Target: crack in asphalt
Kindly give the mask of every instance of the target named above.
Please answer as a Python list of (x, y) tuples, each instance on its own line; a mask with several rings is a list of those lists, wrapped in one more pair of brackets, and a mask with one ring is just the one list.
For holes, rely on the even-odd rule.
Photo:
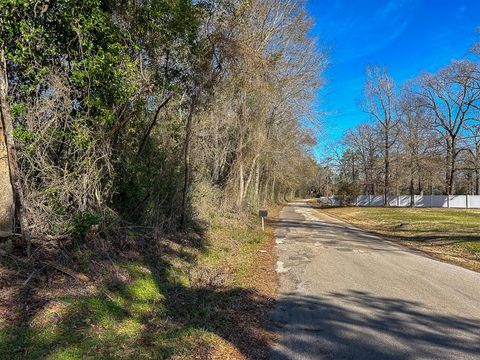
[(440, 262), (420, 255), (319, 212), (302, 202), (290, 204), (283, 209), (276, 228), (277, 271), (280, 275), (280, 293), (276, 308), (272, 315), (272, 326), (279, 336), (279, 342), (272, 350), (271, 359), (480, 359), (480, 274), (453, 265)]

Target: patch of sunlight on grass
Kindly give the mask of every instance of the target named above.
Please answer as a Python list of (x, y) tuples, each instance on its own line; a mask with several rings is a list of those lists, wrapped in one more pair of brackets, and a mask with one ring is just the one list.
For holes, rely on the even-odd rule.
[(139, 264), (136, 263), (126, 264), (125, 266), (130, 273), (132, 275), (133, 279), (132, 283), (127, 286), (127, 290), (129, 294), (133, 300), (148, 301), (156, 301), (161, 299), (162, 295), (156, 283), (153, 275), (149, 269)]
[[(140, 358), (168, 359), (173, 356), (182, 356), (196, 351), (196, 343), (208, 348), (208, 331), (177, 325), (169, 330), (164, 328), (148, 330), (145, 322), (147, 318), (163, 322), (165, 309), (165, 290), (158, 286), (156, 280), (146, 264), (139, 262), (122, 264), (130, 275), (130, 280), (119, 286), (105, 288), (98, 295), (86, 297), (65, 297), (36, 316), (29, 329), (19, 327), (0, 329), (0, 359), (15, 359), (20, 355), (26, 359), (71, 359), (98, 358), (117, 358), (121, 359)], [(18, 349), (26, 349), (25, 355), (18, 353)], [(202, 320), (206, 314), (197, 314)], [(142, 341), (148, 338), (148, 346)], [(152, 318), (149, 314), (155, 314)]]
[(150, 276), (146, 278), (135, 279), (131, 285), (129, 285), (128, 290), (134, 300), (152, 301), (158, 300), (162, 297), (152, 275), (148, 275)]
[(330, 213), (354, 222), (369, 224), (377, 229), (382, 228), (392, 231), (400, 231), (403, 233), (431, 232), (436, 233), (442, 232), (446, 233), (470, 233), (480, 231), (480, 213), (478, 210), (464, 209), (440, 209), (398, 208), (340, 208), (324, 209), (325, 213)]
[(52, 324), (47, 324), (49, 325), (44, 325), (34, 328), (34, 332), (32, 336), (32, 338), (33, 342), (38, 343), (51, 343), (55, 341), (59, 335), (59, 329), (56, 325)]
[(121, 290), (123, 291), (116, 292), (108, 291), (105, 287), (104, 290), (108, 295), (110, 301), (116, 306), (120, 308), (125, 309), (128, 307), (128, 300), (125, 295), (125, 290), (124, 292), (122, 288)]
[(152, 275), (151, 270), (147, 267), (146, 267), (144, 263), (138, 262), (127, 262), (129, 263), (125, 263), (121, 266), (128, 270), (129, 273), (134, 277), (139, 277), (150, 276)]
[(248, 240), (248, 243), (251, 244), (259, 244), (263, 243), (266, 239), (265, 235), (257, 233), (256, 234), (252, 234)]
[(78, 301), (78, 306), (81, 310), (82, 314), (82, 319), (83, 323), (87, 324), (94, 323), (99, 324), (104, 327), (110, 327), (118, 320), (122, 319), (125, 315), (125, 311), (119, 306), (110, 300), (99, 297), (89, 297), (91, 298), (82, 299)]
[(119, 324), (117, 325), (115, 330), (118, 335), (123, 336), (133, 337), (138, 335), (141, 331), (142, 329), (142, 325), (140, 321), (136, 319), (126, 319)]
[(132, 303), (129, 307), (129, 311), (133, 316), (137, 317), (141, 317), (149, 313), (152, 309), (152, 305), (151, 303), (143, 302), (137, 302), (139, 301)]
[(46, 357), (46, 359), (51, 360), (70, 360), (83, 359), (85, 358), (84, 353), (80, 347), (78, 346), (72, 345), (65, 348), (60, 349), (56, 351), (52, 354)]
[(225, 247), (221, 247), (211, 246), (205, 251), (201, 254), (199, 256), (199, 260), (203, 263), (215, 266), (219, 264), (224, 261), (226, 256), (230, 253), (231, 253), (230, 248)]
[(462, 248), (462, 249), (466, 250), (471, 253), (475, 254), (480, 255), (480, 241), (466, 241), (464, 242), (460, 242), (456, 244), (457, 246)]
[(480, 209), (452, 209), (444, 208), (440, 209), (424, 208), (382, 208), (340, 207), (338, 208), (324, 208), (319, 211), (335, 216), (361, 228), (374, 231), (387, 236), (393, 235), (395, 241), (406, 241), (405, 245), (424, 250), (428, 252), (433, 256), (476, 271), (480, 270)]
[[(118, 264), (129, 274), (106, 282), (96, 295), (85, 297), (67, 297), (59, 299), (48, 309), (39, 314), (38, 321), (32, 321), (28, 330), (23, 328), (0, 329), (0, 359), (18, 359), (18, 349), (26, 349), (24, 359), (50, 359), (117, 358), (121, 359), (142, 358), (156, 359), (183, 358), (193, 355), (203, 359), (213, 344), (222, 340), (213, 330), (231, 328), (232, 319), (215, 314), (229, 308), (229, 303), (241, 295), (233, 291), (215, 291), (200, 293), (190, 287), (191, 271), (204, 263), (215, 266), (227, 264), (226, 274), (230, 277), (230, 270), (238, 278), (242, 278), (248, 265), (252, 262), (251, 254), (258, 251), (267, 238), (258, 228), (258, 224), (252, 227), (237, 219), (228, 220), (209, 232), (207, 251), (179, 249), (178, 254), (168, 261), (169, 265), (157, 280), (148, 263), (140, 260)], [(168, 299), (172, 286), (177, 284), (186, 302), (176, 303), (174, 298)], [(243, 280), (239, 280), (234, 286), (240, 286)], [(190, 262), (195, 257), (195, 263)]]
[(188, 270), (172, 266), (166, 270), (164, 275), (165, 277), (165, 281), (164, 285), (167, 284), (174, 284), (183, 286), (188, 287), (190, 282), (189, 274)]

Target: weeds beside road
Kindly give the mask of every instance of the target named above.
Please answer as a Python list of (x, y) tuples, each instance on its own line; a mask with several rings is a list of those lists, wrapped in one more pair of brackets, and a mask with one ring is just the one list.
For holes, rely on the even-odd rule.
[[(261, 232), (257, 217), (229, 213), (213, 218), (211, 224), (202, 234), (164, 237), (147, 241), (135, 237), (133, 233), (115, 249), (103, 251), (88, 242), (76, 248), (51, 250), (52, 264), (59, 264), (58, 269), (70, 269), (72, 275), (46, 268), (39, 269), (28, 279), (30, 270), (22, 269), (21, 258), (15, 255), (2, 259), (0, 270), (0, 359), (79, 359), (83, 358), (158, 359), (265, 359), (274, 336), (266, 327), (266, 317), (273, 304), (277, 289), (276, 258), (274, 252), (273, 225), (267, 221), (266, 233)], [(78, 281), (77, 275), (84, 276), (86, 282)], [(273, 218), (280, 208), (272, 210)]]
[(343, 220), (360, 228), (380, 234), (405, 246), (422, 251), (433, 257), (465, 267), (473, 270), (480, 271), (480, 210), (466, 209), (436, 209), (365, 207), (316, 207), (320, 211)]

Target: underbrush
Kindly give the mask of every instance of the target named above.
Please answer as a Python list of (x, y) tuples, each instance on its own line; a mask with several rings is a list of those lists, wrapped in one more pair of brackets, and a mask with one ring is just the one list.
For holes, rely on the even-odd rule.
[(263, 234), (254, 218), (233, 214), (215, 218), (209, 229), (200, 234), (178, 234), (174, 236), (148, 236), (130, 231), (115, 247), (105, 245), (105, 241), (90, 235), (81, 246), (63, 247), (57, 244), (43, 249), (37, 248), (36, 258), (27, 263), (15, 254), (3, 257), (0, 275), (1, 285), (0, 359), (82, 359), (86, 358), (163, 359), (219, 359), (266, 358), (268, 346), (274, 338), (265, 328), (265, 315), (272, 305), (276, 289), (276, 276), (274, 270), (273, 240), (271, 226)]

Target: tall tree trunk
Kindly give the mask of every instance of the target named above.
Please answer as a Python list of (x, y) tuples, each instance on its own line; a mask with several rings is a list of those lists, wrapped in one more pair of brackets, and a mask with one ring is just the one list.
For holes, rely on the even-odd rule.
[(173, 94), (171, 94), (166, 97), (166, 99), (158, 106), (153, 119), (146, 132), (142, 140), (137, 152), (137, 155), (141, 155), (145, 148), (149, 137), (154, 127), (157, 123), (160, 117), (161, 109), (167, 105), (170, 100), (173, 96)]
[(245, 186), (243, 156), (243, 135), (244, 137), (243, 127), (246, 115), (246, 93), (247, 92), (243, 91), (242, 96), (242, 100), (240, 108), (239, 119), (239, 136), (238, 153), (237, 160), (239, 164), (239, 185), (237, 206), (239, 211), (242, 209), (243, 205), (245, 190)]
[(265, 180), (265, 182), (262, 193), (262, 207), (265, 207), (267, 204), (267, 199), (269, 195), (268, 184), (268, 176)]
[(450, 173), (451, 159), (451, 152), (452, 154), (451, 148), (451, 144), (449, 140), (447, 140), (447, 151), (445, 165), (445, 195), (450, 195), (451, 188), (450, 187), (450, 179), (451, 171)]
[(448, 186), (449, 190), (449, 195), (452, 195), (454, 191), (454, 180), (456, 161), (456, 155), (457, 157), (456, 151), (455, 140), (452, 141), (451, 154), (450, 158), (451, 160), (450, 167), (449, 182)]
[(252, 162), (248, 176), (244, 186), (242, 199), (245, 199), (247, 192), (250, 186), (251, 181), (253, 177), (253, 172), (254, 174), (256, 162), (259, 156), (259, 154), (257, 154), (252, 161)]
[(7, 148), (5, 134), (3, 124), (3, 115), (0, 123), (0, 237), (6, 237), (12, 235), (14, 223), (14, 201), (13, 188), (10, 179), (10, 170), (9, 166)]
[(480, 147), (480, 143), (477, 142), (476, 145), (475, 164), (475, 171), (474, 190), (474, 195), (479, 195), (480, 187), (480, 177), (479, 179), (480, 171)]
[(239, 170), (239, 182), (238, 199), (237, 206), (239, 210), (242, 208), (243, 204), (244, 184), (244, 174), (243, 163), (240, 159)]
[(385, 171), (384, 178), (384, 204), (385, 206), (389, 206), (388, 198), (389, 188), (389, 170), (390, 166), (389, 157), (389, 139), (388, 128), (386, 128), (385, 133), (384, 156), (385, 154), (384, 171)]
[(243, 205), (243, 199), (245, 186), (243, 156), (243, 136), (241, 133), (239, 141), (239, 148), (238, 153), (237, 160), (239, 164), (239, 182), (237, 202), (237, 207), (239, 211), (242, 209)]
[(277, 199), (276, 198), (275, 194), (276, 188), (275, 190), (276, 181), (275, 176), (274, 174), (272, 181), (272, 189), (271, 191), (272, 195), (272, 199), (274, 203), (275, 203)]
[(467, 185), (466, 195), (467, 194), (471, 196), (474, 188), (473, 183), (473, 172), (469, 171), (467, 171), (465, 175), (466, 175)]
[(477, 167), (475, 170), (475, 195), (479, 195), (480, 187), (480, 185), (479, 170)]
[(364, 174), (365, 172), (364, 181), (364, 194), (368, 195), (370, 192), (371, 191), (370, 186), (370, 172), (366, 164), (364, 167)]
[(255, 181), (254, 192), (254, 202), (257, 208), (260, 204), (259, 197), (260, 178), (260, 161), (257, 162), (256, 171)]
[(355, 184), (356, 178), (356, 172), (355, 163), (355, 159), (352, 155), (352, 183)]
[(212, 178), (212, 183), (217, 184), (219, 180), (220, 176), (220, 159), (217, 158), (217, 156), (220, 156), (219, 151), (218, 127), (218, 123), (214, 118), (212, 112), (211, 116), (211, 120), (215, 125), (214, 134), (214, 146), (215, 152), (213, 161)]
[(184, 144), (183, 162), (184, 168), (184, 181), (182, 195), (182, 207), (181, 220), (182, 228), (185, 229), (187, 225), (188, 215), (188, 197), (190, 181), (190, 151), (191, 139), (193, 123), (193, 117), (195, 109), (197, 98), (199, 91), (197, 91), (193, 96), (191, 102), (190, 108), (187, 120), (185, 133)]
[(411, 174), (410, 187), (410, 206), (413, 207), (414, 203), (414, 183), (413, 174)]
[[(7, 225), (11, 218), (12, 205), (9, 199), (9, 188), (13, 189), (15, 208), (17, 218), (19, 222), (23, 240), (26, 246), (27, 255), (30, 256), (31, 248), (31, 240), (24, 202), (23, 192), (18, 168), (13, 131), (13, 124), (8, 101), (8, 84), (6, 64), (5, 53), (4, 48), (0, 48), (0, 101), (2, 129), (2, 138), (0, 142), (6, 145), (10, 182), (7, 186), (6, 194), (7, 194), (5, 205)], [(2, 169), (0, 175), (2, 183), (7, 183), (6, 177), (6, 170)], [(4, 211), (3, 207), (0, 211)]]

